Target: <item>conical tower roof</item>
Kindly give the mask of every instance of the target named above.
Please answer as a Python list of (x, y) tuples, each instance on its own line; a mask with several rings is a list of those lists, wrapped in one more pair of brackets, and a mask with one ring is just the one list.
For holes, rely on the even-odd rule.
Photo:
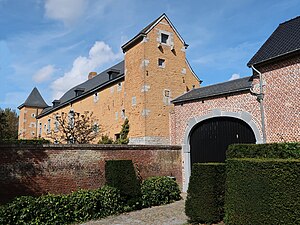
[(24, 103), (17, 108), (20, 109), (26, 106), (29, 107), (44, 108), (48, 107), (48, 106), (42, 97), (40, 93), (36, 87), (35, 87), (30, 94)]

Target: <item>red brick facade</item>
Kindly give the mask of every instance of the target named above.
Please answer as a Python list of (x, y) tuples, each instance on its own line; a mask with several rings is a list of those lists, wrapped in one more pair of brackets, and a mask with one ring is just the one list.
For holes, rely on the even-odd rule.
[[(266, 129), (266, 140), (268, 143), (273, 142), (283, 142), (300, 141), (300, 57), (285, 60), (257, 68), (262, 72), (264, 88), (264, 105)], [(250, 114), (255, 124), (261, 133), (261, 120), (260, 107), (255, 95), (249, 92), (236, 93), (229, 95), (217, 97), (175, 105), (175, 109), (171, 116), (170, 124), (171, 134), (171, 144), (183, 144), (188, 124), (191, 119), (207, 115), (216, 110), (223, 112), (229, 112), (240, 113), (245, 112)], [(258, 83), (257, 77), (253, 82), (253, 86)]]
[(37, 147), (23, 147), (1, 146), (0, 157), (0, 204), (11, 200), (13, 197), (23, 195), (41, 195), (49, 192), (54, 194), (63, 193), (69, 193), (78, 189), (95, 189), (105, 184), (105, 160), (120, 159), (131, 159), (137, 167), (143, 179), (152, 176), (174, 176), (181, 187), (182, 181), (181, 148), (177, 146), (118, 146), (80, 145), (78, 146), (59, 146)]

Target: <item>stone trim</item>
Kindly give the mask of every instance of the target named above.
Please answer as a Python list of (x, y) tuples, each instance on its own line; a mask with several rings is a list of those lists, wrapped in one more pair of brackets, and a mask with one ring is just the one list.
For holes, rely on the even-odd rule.
[(211, 118), (220, 117), (230, 117), (239, 119), (243, 121), (249, 125), (253, 131), (256, 139), (256, 143), (258, 144), (263, 143), (262, 138), (262, 136), (259, 129), (256, 124), (253, 117), (250, 113), (244, 111), (240, 112), (233, 112), (223, 111), (219, 109), (213, 109), (211, 112), (205, 115), (201, 116), (194, 117), (189, 120), (187, 124), (187, 127), (185, 131), (182, 147), (184, 162), (184, 178), (183, 191), (186, 192), (188, 187), (189, 179), (191, 172), (190, 150), (190, 146), (189, 142), (191, 130), (192, 130), (194, 126), (203, 121)]

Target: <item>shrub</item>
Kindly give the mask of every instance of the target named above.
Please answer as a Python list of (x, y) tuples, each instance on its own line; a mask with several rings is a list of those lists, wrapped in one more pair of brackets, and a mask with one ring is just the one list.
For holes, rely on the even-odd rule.
[(151, 177), (143, 181), (141, 188), (143, 204), (144, 207), (148, 207), (158, 205), (170, 203), (181, 199), (179, 187), (177, 183), (172, 178), (168, 177), (162, 177), (156, 176), (158, 177)]
[(225, 224), (236, 225), (241, 224), (245, 225), (260, 224), (268, 225), (281, 224), (289, 225), (300, 224), (300, 193), (299, 189), (300, 183), (300, 159), (250, 159), (244, 158), (242, 159), (228, 159), (226, 167), (227, 175), (226, 185), (225, 220)]
[(120, 192), (121, 194), (127, 202), (127, 204), (133, 208), (139, 208), (140, 206), (141, 189), (139, 179), (137, 178), (133, 164), (131, 160), (108, 160), (110, 161), (106, 161), (105, 168), (105, 172), (106, 184), (113, 187), (117, 188)]
[(100, 140), (99, 140), (98, 144), (112, 144), (113, 142), (112, 138), (111, 138), (107, 135), (102, 135)]
[(124, 207), (121, 198), (120, 193), (116, 188), (105, 186), (99, 189), (90, 191), (84, 190), (80, 190), (69, 195), (54, 195), (50, 194), (38, 197), (37, 198), (25, 196), (17, 198), (12, 202), (6, 205), (0, 207), (0, 224), (68, 224), (76, 222), (82, 222), (91, 219), (97, 219), (122, 212)]
[(223, 219), (224, 213), (224, 206), (225, 184), (225, 163), (194, 163), (192, 168), (187, 194), (187, 198), (185, 204), (185, 212), (188, 217), (190, 222), (195, 223), (210, 223), (219, 221)]
[(229, 158), (276, 158), (287, 159), (289, 158), (300, 159), (300, 143), (273, 143), (271, 144), (236, 144), (230, 145), (226, 153), (228, 159)]

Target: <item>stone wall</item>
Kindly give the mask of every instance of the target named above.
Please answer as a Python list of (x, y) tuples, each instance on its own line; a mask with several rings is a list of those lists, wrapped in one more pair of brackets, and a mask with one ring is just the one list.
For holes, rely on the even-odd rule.
[(182, 170), (181, 147), (177, 146), (135, 146), (131, 145), (127, 146), (113, 145), (56, 145), (34, 146), (19, 146), (8, 145), (4, 146), (0, 146), (0, 203), (6, 202), (17, 196), (26, 195), (41, 195), (49, 192), (54, 194), (67, 193), (80, 189), (95, 189), (105, 184), (105, 160), (129, 159), (132, 160), (143, 179), (152, 176), (174, 176), (181, 187), (182, 185)]

